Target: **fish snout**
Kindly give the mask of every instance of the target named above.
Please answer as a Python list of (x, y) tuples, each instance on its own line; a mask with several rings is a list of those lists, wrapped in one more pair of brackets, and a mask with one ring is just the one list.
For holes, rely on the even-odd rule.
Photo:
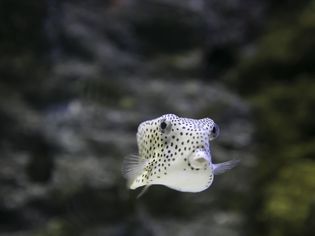
[(210, 153), (208, 153), (204, 150), (200, 149), (198, 149), (189, 157), (189, 161), (192, 167), (196, 168), (200, 168), (204, 167), (210, 163), (211, 159)]

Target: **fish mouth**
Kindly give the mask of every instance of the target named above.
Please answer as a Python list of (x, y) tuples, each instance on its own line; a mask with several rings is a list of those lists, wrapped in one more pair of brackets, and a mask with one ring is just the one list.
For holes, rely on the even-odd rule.
[(192, 167), (196, 168), (200, 168), (208, 166), (210, 163), (211, 158), (210, 154), (205, 151), (206, 150), (201, 149), (197, 149), (191, 156), (190, 154), (189, 161)]

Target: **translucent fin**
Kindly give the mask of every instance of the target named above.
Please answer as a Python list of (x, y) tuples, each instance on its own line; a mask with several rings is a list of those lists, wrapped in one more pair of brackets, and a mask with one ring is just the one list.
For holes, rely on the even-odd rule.
[(146, 191), (147, 193), (147, 191), (151, 185), (146, 185), (146, 186), (142, 188), (141, 192), (137, 195), (137, 198), (140, 198)]
[(128, 181), (128, 185), (139, 175), (143, 172), (145, 166), (147, 161), (142, 159), (137, 155), (129, 155), (125, 157), (122, 164), (122, 174)]
[(231, 160), (226, 162), (215, 164), (213, 164), (213, 169), (214, 175), (216, 175), (224, 173), (229, 170), (235, 167), (240, 161), (238, 160)]

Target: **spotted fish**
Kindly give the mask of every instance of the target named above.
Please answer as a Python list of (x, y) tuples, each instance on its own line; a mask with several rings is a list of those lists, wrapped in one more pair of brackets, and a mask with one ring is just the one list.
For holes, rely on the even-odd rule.
[(146, 186), (143, 192), (151, 185), (163, 185), (176, 190), (184, 192), (199, 192), (208, 188), (213, 182), (214, 175), (222, 173), (234, 167), (238, 163), (238, 159), (216, 164), (212, 164), (210, 146), (210, 141), (219, 136), (219, 128), (211, 118), (197, 119), (184, 118), (171, 114), (167, 114), (155, 119), (143, 122), (139, 125), (137, 135), (137, 140), (139, 155), (130, 155), (124, 159), (122, 171), (127, 180), (129, 189), (135, 189), (142, 186)]

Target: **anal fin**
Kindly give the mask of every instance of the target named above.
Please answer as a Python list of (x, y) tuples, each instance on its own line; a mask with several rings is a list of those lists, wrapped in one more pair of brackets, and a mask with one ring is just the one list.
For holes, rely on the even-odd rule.
[(146, 191), (147, 193), (147, 191), (151, 185), (146, 185), (146, 186), (142, 188), (141, 192), (137, 195), (137, 198), (140, 198)]

